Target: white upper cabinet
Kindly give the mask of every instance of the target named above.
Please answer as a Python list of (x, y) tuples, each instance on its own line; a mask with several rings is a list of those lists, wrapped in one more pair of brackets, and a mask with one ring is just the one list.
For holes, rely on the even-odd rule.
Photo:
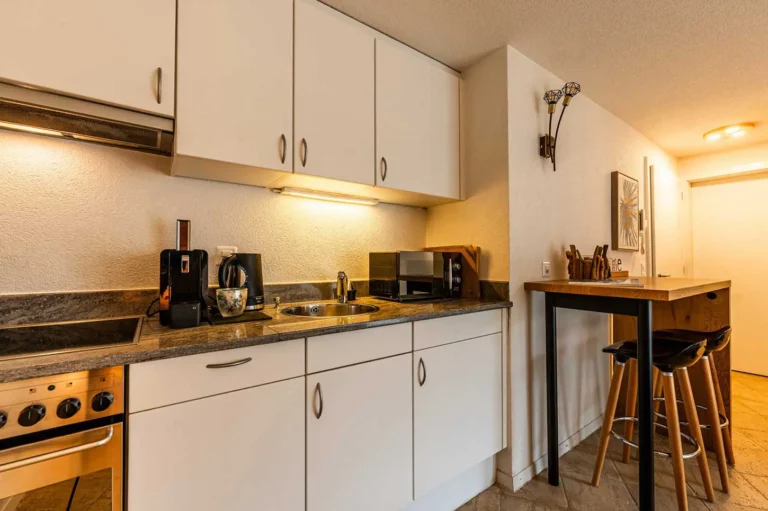
[(314, 0), (295, 0), (295, 115), (294, 172), (370, 185), (374, 185), (374, 32), (363, 25)]
[(180, 0), (178, 7), (178, 79), (176, 141), (176, 154), (256, 167), (292, 171), (293, 0)]
[(377, 37), (376, 44), (376, 173), (378, 186), (454, 199), (460, 199), (460, 159), (459, 78), (455, 73), (438, 63), (387, 37)]
[(135, 0), (120, 2), (97, 0), (82, 0), (66, 2), (40, 0), (2, 1), (0, 41), (0, 80), (19, 83), (105, 103), (168, 116), (174, 116), (174, 89), (176, 0)]
[(307, 511), (393, 511), (403, 508), (412, 498), (413, 470), (411, 353), (404, 355), (307, 376)]

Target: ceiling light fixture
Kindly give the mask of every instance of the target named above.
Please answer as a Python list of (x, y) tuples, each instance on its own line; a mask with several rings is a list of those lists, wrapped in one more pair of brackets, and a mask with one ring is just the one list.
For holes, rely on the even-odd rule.
[[(540, 156), (551, 159), (553, 166), (553, 171), (556, 171), (556, 158), (555, 160), (556, 145), (561, 121), (566, 108), (570, 103), (573, 97), (581, 92), (581, 86), (575, 82), (568, 82), (560, 89), (547, 91), (542, 99), (548, 104), (549, 124), (548, 134), (540, 137)], [(557, 104), (563, 97), (563, 107), (558, 120), (554, 138), (552, 136), (552, 121)]]
[(378, 199), (348, 195), (302, 189), (287, 187), (271, 189), (272, 191), (283, 195), (327, 201), (351, 204), (373, 206), (380, 204)]
[(737, 138), (745, 136), (748, 131), (755, 128), (755, 123), (741, 123), (739, 124), (723, 126), (709, 131), (704, 134), (703, 137), (706, 141), (711, 142), (717, 141), (726, 138)]

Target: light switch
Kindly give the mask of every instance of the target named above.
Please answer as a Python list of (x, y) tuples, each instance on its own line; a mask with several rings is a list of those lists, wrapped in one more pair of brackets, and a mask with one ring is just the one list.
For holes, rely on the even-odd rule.
[(543, 262), (542, 265), (542, 277), (547, 278), (551, 277), (551, 263), (549, 262)]

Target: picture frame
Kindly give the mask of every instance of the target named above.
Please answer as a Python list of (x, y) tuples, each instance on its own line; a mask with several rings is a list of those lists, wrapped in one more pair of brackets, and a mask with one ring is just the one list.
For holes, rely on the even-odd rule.
[(611, 211), (612, 233), (612, 249), (620, 251), (640, 251), (640, 229), (639, 218), (640, 214), (639, 193), (639, 181), (618, 171), (613, 171), (611, 175)]

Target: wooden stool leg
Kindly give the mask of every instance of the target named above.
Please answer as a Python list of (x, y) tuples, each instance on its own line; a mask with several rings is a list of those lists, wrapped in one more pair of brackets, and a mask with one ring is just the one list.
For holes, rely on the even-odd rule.
[(597, 457), (592, 480), (593, 486), (598, 486), (608, 447), (612, 428), (623, 376), (625, 363), (616, 363), (615, 365), (606, 406)]
[(697, 411), (695, 400), (693, 394), (687, 369), (682, 368), (676, 370), (681, 391), (681, 395), (684, 405), (691, 435), (701, 448), (701, 452), (697, 459), (708, 502), (714, 502), (714, 493), (709, 466)]
[(707, 356), (701, 358), (701, 362), (696, 365), (701, 367), (704, 374), (704, 380), (708, 420), (711, 427), (710, 429), (717, 458), (723, 492), (729, 493), (729, 479), (726, 455), (725, 454), (722, 430), (719, 426), (720, 424), (718, 409), (710, 363)]
[[(626, 406), (625, 415), (628, 417), (635, 417), (638, 385), (637, 361), (632, 358), (629, 362), (629, 377), (626, 396)], [(632, 442), (634, 422), (626, 421), (624, 431), (624, 438)], [(631, 447), (625, 444), (623, 448), (623, 454), (622, 458), (624, 463), (629, 463), (631, 452)]]
[(687, 511), (688, 507), (684, 465), (683, 460), (682, 439), (680, 433), (680, 426), (676, 400), (674, 380), (672, 373), (662, 373), (662, 379), (664, 387), (665, 406), (668, 425), (669, 439), (672, 450), (672, 455), (671, 460), (673, 465), (676, 491), (678, 503), (678, 509), (681, 511)]
[[(710, 367), (713, 379), (715, 394), (717, 400), (719, 413), (727, 418), (727, 415), (725, 406), (714, 357), (714, 352), (708, 356)], [(723, 437), (727, 460), (730, 465), (735, 465), (735, 459), (731, 435), (730, 426), (722, 429)]]
[(657, 401), (656, 398), (661, 397), (663, 393), (663, 385), (661, 379), (661, 371), (654, 367), (654, 376), (653, 395), (654, 399), (653, 403), (654, 419), (653, 431), (655, 435), (655, 427), (656, 418), (655, 414), (658, 413), (661, 403), (661, 401)]

